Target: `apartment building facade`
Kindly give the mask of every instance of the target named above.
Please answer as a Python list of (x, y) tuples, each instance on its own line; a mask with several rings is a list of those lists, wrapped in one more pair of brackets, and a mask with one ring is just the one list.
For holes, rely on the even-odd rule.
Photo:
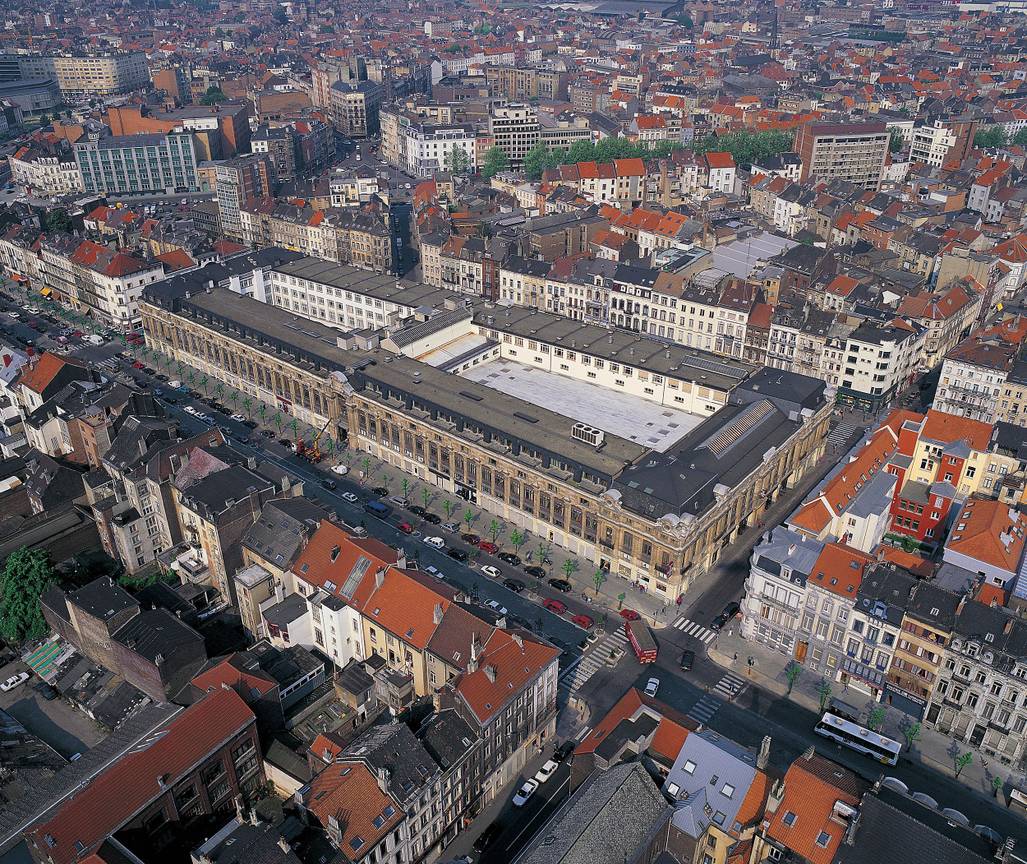
[(890, 135), (884, 123), (869, 122), (865, 123), (808, 123), (798, 128), (794, 148), (802, 161), (801, 182), (811, 178), (822, 180), (842, 179), (867, 189), (879, 189), (889, 148)]
[(91, 136), (74, 144), (75, 159), (82, 179), (82, 187), (85, 192), (107, 195), (130, 194), (173, 194), (200, 191), (197, 168), (198, 160), (192, 133), (181, 131), (161, 134), (118, 136)]
[(148, 86), (150, 78), (145, 54), (136, 52), (121, 52), (109, 54), (51, 55), (27, 54), (6, 54), (2, 58), (5, 67), (17, 68), (19, 78), (28, 79), (50, 78), (56, 80), (62, 96), (71, 100), (92, 96), (112, 96), (127, 93)]
[(489, 115), (487, 130), (493, 145), (506, 154), (510, 167), (515, 169), (520, 168), (526, 155), (539, 142), (540, 126), (536, 110), (526, 103), (509, 103), (494, 107)]

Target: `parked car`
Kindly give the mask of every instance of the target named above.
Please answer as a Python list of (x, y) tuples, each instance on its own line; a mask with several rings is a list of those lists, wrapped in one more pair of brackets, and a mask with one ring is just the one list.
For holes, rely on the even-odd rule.
[(651, 697), (655, 697), (658, 691), (660, 684), (660, 680), (655, 677), (651, 677), (648, 681), (644, 690), (645, 695)]
[(441, 518), (436, 514), (429, 512), (425, 512), (422, 516), (424, 521), (430, 524), (437, 525), (441, 523)]
[(488, 847), (499, 835), (506, 828), (502, 823), (495, 821), (488, 826), (473, 842), (472, 847), (474, 851), (480, 853)]
[(446, 550), (446, 554), (455, 560), (463, 562), (467, 561), (468, 557), (468, 553), (464, 550), (456, 547), (448, 547)]
[(542, 602), (543, 607), (555, 614), (561, 615), (567, 612), (567, 605), (558, 599), (548, 598)]
[(358, 496), (351, 492), (343, 492), (340, 496), (341, 498), (349, 503), (354, 504), (358, 503), (359, 499)]
[(476, 546), (480, 543), (481, 539), (479, 536), (473, 533), (461, 533), (461, 539), (470, 545)]
[(529, 779), (523, 784), (513, 798), (513, 806), (520, 807), (527, 803), (527, 802), (537, 789), (540, 783), (533, 779)]
[(400, 522), (398, 526), (397, 526), (400, 531), (405, 534), (413, 534), (414, 530), (413, 526), (406, 522)]
[(24, 671), (11, 676), (0, 684), (0, 691), (7, 692), (16, 688), (29, 679), (30, 675), (29, 673)]
[(555, 751), (552, 759), (560, 764), (567, 759), (573, 752), (577, 743), (571, 739), (562, 743)]
[(484, 605), (488, 608), (501, 615), (505, 615), (509, 612), (506, 607), (501, 605), (498, 601), (490, 600)]
[(330, 470), (334, 473), (338, 475), (343, 476), (347, 474), (349, 470), (347, 466), (342, 464), (338, 464), (330, 467)]
[(230, 415), (230, 419), (241, 423), (246, 420), (246, 416), (239, 413), (234, 413)]
[(695, 659), (695, 652), (692, 650), (684, 650), (681, 656), (679, 666), (682, 671), (690, 671), (693, 667)]
[(406, 508), (416, 516), (423, 517), (427, 514), (427, 510), (423, 507), (419, 505), (411, 505)]
[(583, 614), (579, 614), (571, 617), (570, 621), (583, 629), (588, 630), (594, 626), (594, 621), (590, 616)]
[(260, 430), (260, 435), (268, 439), (273, 438), (275, 434), (273, 430), (267, 429)]
[(540, 580), (545, 578), (546, 572), (543, 568), (536, 565), (528, 565), (523, 568), (526, 574)]
[(441, 524), (441, 529), (454, 534), (459, 531), (459, 524), (455, 522), (446, 522)]
[(548, 580), (548, 584), (553, 588), (564, 593), (570, 592), (573, 588), (572, 584), (565, 579), (553, 578)]
[(484, 565), (481, 569), (482, 573), (490, 578), (496, 579), (500, 579), (502, 575), (501, 571), (493, 565)]
[(258, 424), (257, 422), (250, 419), (247, 419), (240, 422), (248, 428), (253, 429), (257, 428)]
[(628, 608), (624, 608), (619, 611), (619, 615), (626, 621), (639, 620), (641, 615), (635, 610)]
[(495, 554), (499, 548), (495, 543), (485, 540), (480, 540), (477, 547), (488, 554)]
[(736, 602), (730, 602), (725, 606), (723, 611), (714, 619), (711, 626), (715, 630), (720, 630), (732, 619), (740, 612), (740, 605)]
[(498, 552), (496, 556), (501, 560), (513, 566), (520, 566), (521, 560), (516, 554), (507, 552)]
[(506, 588), (517, 593), (521, 593), (526, 587), (525, 583), (519, 580), (511, 578), (506, 578), (503, 583)]
[(553, 760), (547, 760), (535, 775), (534, 778), (539, 784), (543, 784), (550, 779), (557, 770), (559, 766), (559, 763)]
[(445, 542), (442, 537), (434, 536), (429, 537), (425, 537), (423, 542), (433, 548), (440, 551), (445, 548)]
[(326, 489), (332, 491), (336, 490), (337, 486), (337, 482), (329, 478), (321, 479), (321, 486)]

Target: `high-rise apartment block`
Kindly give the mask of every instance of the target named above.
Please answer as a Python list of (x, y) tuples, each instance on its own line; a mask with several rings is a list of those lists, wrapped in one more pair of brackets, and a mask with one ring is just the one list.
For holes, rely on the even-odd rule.
[(795, 148), (802, 162), (801, 181), (814, 178), (823, 180), (842, 179), (870, 189), (879, 188), (889, 148), (890, 135), (884, 123), (809, 123), (799, 128), (795, 141)]

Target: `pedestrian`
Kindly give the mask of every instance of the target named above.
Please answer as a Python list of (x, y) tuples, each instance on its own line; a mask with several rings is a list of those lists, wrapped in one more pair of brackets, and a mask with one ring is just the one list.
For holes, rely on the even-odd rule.
[(738, 655), (736, 650), (733, 654), (733, 662), (737, 662), (738, 658)]

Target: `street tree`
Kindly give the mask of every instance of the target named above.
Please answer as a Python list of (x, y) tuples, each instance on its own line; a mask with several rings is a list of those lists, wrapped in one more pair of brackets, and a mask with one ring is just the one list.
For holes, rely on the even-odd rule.
[(606, 580), (606, 572), (601, 568), (596, 568), (596, 569), (593, 575), (593, 581), (596, 597), (598, 597), (601, 586)]
[(509, 159), (505, 151), (498, 147), (493, 146), (486, 152), (483, 165), (481, 171), (482, 175), (489, 178), (502, 171), (506, 170), (509, 166)]
[(819, 699), (820, 712), (823, 713), (832, 694), (832, 690), (831, 683), (825, 678), (821, 678), (816, 688)]
[(788, 686), (787, 689), (787, 695), (790, 695), (796, 682), (797, 682), (803, 671), (803, 667), (799, 664), (793, 661), (786, 668), (785, 672)]

